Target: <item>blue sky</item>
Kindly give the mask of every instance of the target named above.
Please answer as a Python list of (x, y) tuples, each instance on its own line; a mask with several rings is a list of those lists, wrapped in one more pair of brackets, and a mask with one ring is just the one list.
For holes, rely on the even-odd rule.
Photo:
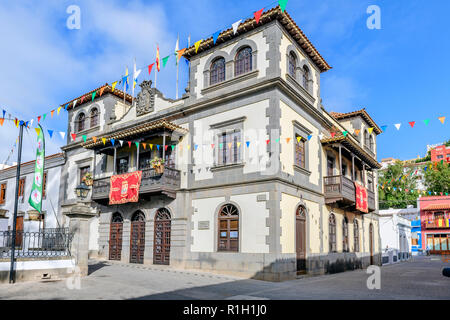
[[(410, 159), (426, 153), (426, 145), (442, 142), (450, 138), (450, 65), (447, 59), (450, 51), (448, 16), (450, 2), (446, 0), (393, 0), (387, 1), (339, 0), (306, 1), (290, 0), (287, 6), (288, 11), (333, 69), (323, 74), (321, 80), (321, 92), (324, 105), (328, 111), (347, 112), (365, 107), (379, 125), (389, 125), (387, 131), (378, 137), (378, 159), (391, 156), (402, 159)], [(160, 45), (161, 57), (172, 54), (178, 33), (182, 47), (186, 45), (189, 33), (193, 42), (205, 37), (220, 29), (230, 27), (233, 22), (251, 16), (257, 9), (274, 7), (272, 1), (180, 1), (115, 1), (64, 1), (58, 0), (0, 2), (0, 27), (2, 31), (0, 91), (0, 109), (26, 120), (36, 117), (107, 82), (110, 83), (120, 78), (126, 66), (131, 70), (135, 57), (138, 67), (144, 67), (155, 60), (156, 42)], [(169, 97), (175, 97), (175, 60), (171, 57), (166, 68), (159, 73), (157, 87)], [(0, 163), (5, 160), (17, 137), (19, 131), (10, 122), (0, 128), (3, 143), (0, 146)], [(369, 30), (366, 26), (367, 6), (377, 4), (381, 10), (381, 30)], [(81, 8), (81, 30), (70, 30), (66, 27), (67, 7), (73, 4)], [(62, 111), (61, 115), (45, 119), (44, 128), (65, 131), (67, 127), (66, 113)], [(33, 130), (24, 137), (24, 160), (33, 160), (35, 134)], [(55, 153), (64, 142), (58, 135), (47, 141), (47, 154)], [(180, 94), (186, 85), (187, 67), (182, 63), (180, 71)], [(447, 116), (444, 126), (438, 121), (438, 116)], [(144, 69), (139, 81), (149, 78)], [(417, 121), (414, 130), (408, 125), (408, 121)], [(400, 131), (395, 130), (394, 123), (402, 123)], [(423, 119), (431, 119), (428, 127), (423, 124)]]

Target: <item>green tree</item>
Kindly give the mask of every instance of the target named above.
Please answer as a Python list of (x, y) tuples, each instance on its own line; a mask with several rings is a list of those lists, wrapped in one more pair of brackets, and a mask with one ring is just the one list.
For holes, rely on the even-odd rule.
[(379, 196), (379, 209), (398, 208), (406, 208), (407, 205), (412, 205), (416, 206), (417, 202), (416, 202), (419, 194), (416, 190), (416, 176), (412, 175), (416, 168), (412, 167), (406, 167), (401, 164), (401, 162), (398, 162), (393, 165), (390, 165), (387, 169), (379, 171), (379, 186), (378, 190)]
[(435, 192), (440, 193), (450, 193), (450, 165), (445, 162), (441, 162), (432, 165), (432, 168), (428, 169), (425, 173), (425, 184), (427, 188), (427, 191)]

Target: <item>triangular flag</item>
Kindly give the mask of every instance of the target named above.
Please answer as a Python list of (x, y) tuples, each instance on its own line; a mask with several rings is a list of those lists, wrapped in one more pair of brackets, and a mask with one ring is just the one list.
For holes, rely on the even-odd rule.
[(84, 103), (83, 102), (85, 98), (85, 96), (82, 96), (81, 99), (80, 103)]
[(411, 121), (410, 123), (409, 121), (410, 126), (413, 128), (415, 124), (415, 121)]
[(55, 111), (56, 110), (51, 110), (51, 118), (52, 118)]
[(382, 127), (381, 125), (381, 128), (383, 132), (386, 131), (386, 130), (388, 126), (387, 125), (383, 125)]
[(358, 136), (360, 132), (360, 129), (355, 129), (354, 132), (356, 136)]
[(183, 49), (177, 51), (177, 60), (179, 61), (183, 55), (187, 48), (183, 48)]
[(333, 139), (336, 133), (335, 132), (331, 132), (331, 136)]
[(150, 76), (153, 67), (155, 63), (152, 63), (152, 64), (148, 66), (148, 72)]
[(92, 95), (92, 101), (94, 101), (97, 91), (95, 91)]
[(286, 142), (289, 143), (291, 138), (286, 138)]
[(308, 139), (309, 141), (312, 137), (312, 135), (308, 135)]
[(300, 142), (301, 141), (301, 137), (299, 136), (297, 136), (297, 142)]
[(282, 12), (284, 12), (285, 9), (287, 4), (288, 0), (279, 0), (278, 3), (280, 7)]
[(95, 144), (97, 141), (97, 137), (96, 136), (92, 137), (92, 138)]
[(194, 146), (194, 150), (197, 150), (198, 149), (198, 145), (196, 143)]
[(165, 145), (165, 149), (167, 152), (168, 146), (168, 145)]
[(157, 146), (157, 150), (159, 150), (160, 149), (160, 145), (155, 145)]
[(239, 20), (232, 24), (232, 26), (234, 34), (236, 34), (238, 28), (240, 23), (241, 23), (242, 19)]
[(266, 139), (266, 144), (268, 145), (270, 141), (269, 138), (267, 141)]
[(114, 146), (115, 144), (115, 139), (110, 139), (112, 145)]
[(215, 144), (211, 144), (211, 148), (214, 148)]
[(73, 107), (74, 109), (77, 102), (76, 98), (73, 103), (72, 109)]
[(195, 53), (197, 53), (200, 45), (203, 40), (202, 39), (200, 40), (196, 42), (195, 41), (194, 47), (195, 45)]
[(48, 133), (50, 137), (51, 139), (54, 131), (52, 130), (50, 130), (48, 129)]
[(104, 91), (105, 87), (102, 87), (100, 90), (100, 95), (101, 97)]
[(320, 140), (323, 138), (324, 134), (322, 133), (321, 133), (318, 135)]
[(260, 19), (261, 16), (264, 9), (264, 8), (259, 10), (255, 12), (254, 11), (254, 16), (257, 24), (259, 23)]
[(106, 138), (102, 138), (102, 141), (105, 146), (106, 144)]
[(0, 118), (0, 126), (3, 126), (5, 118), (4, 120), (4, 118)]
[(398, 131), (400, 129), (401, 125), (401, 123), (397, 123), (399, 124), (395, 124), (395, 126), (397, 129)]
[(430, 119), (427, 119), (423, 120), (424, 124), (427, 126), (429, 123)]
[(369, 134), (372, 134), (374, 128), (372, 127), (368, 129)]
[(41, 116), (39, 116), (37, 117), (38, 123), (39, 123), (41, 119)]
[(219, 31), (221, 30), (217, 31), (213, 34), (212, 38), (213, 36), (213, 44), (215, 44), (217, 40), (219, 35), (220, 35), (221, 31)]
[(149, 144), (151, 151), (153, 148), (153, 144)]
[(123, 142), (123, 140), (119, 140), (119, 142), (122, 148), (123, 145), (124, 140)]
[(445, 121), (445, 119), (447, 117), (444, 116), (442, 117), (437, 118), (440, 120), (443, 125)]
[(129, 146), (129, 148), (131, 148), (131, 144), (132, 142), (131, 141), (127, 141), (127, 142)]
[(75, 140), (77, 135), (74, 133), (72, 133), (71, 136), (73, 140)]
[(87, 138), (86, 134), (85, 136), (84, 134), (82, 137), (84, 141), (85, 143), (87, 139)]
[(112, 83), (112, 92), (114, 92), (116, 86), (118, 82), (119, 81), (116, 81)]
[(40, 128), (35, 128), (35, 130), (38, 136), (40, 135)]
[(139, 148), (139, 142), (135, 142), (137, 148), (138, 146)]
[(172, 150), (174, 150), (175, 146), (176, 145), (171, 145)]
[(346, 137), (348, 133), (348, 131), (344, 131), (342, 132), (344, 136), (345, 137)]
[(59, 132), (61, 137), (62, 137), (63, 140), (65, 138), (65, 134), (67, 133), (64, 132)]
[(246, 141), (246, 144), (248, 148), (250, 144), (250, 141)]
[(237, 147), (239, 148), (241, 144), (241, 142), (237, 142)]
[(163, 67), (164, 68), (167, 62), (170, 57), (170, 56), (171, 55), (167, 56), (162, 59), (162, 63)]

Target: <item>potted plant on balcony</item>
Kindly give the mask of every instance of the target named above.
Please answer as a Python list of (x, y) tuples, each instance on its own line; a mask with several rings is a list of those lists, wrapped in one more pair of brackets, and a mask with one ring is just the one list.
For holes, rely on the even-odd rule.
[(154, 170), (155, 168), (155, 172), (159, 174), (162, 174), (164, 171), (164, 163), (165, 163), (163, 159), (158, 157), (155, 157), (155, 158), (151, 160), (151, 165)]
[(82, 180), (82, 182), (83, 182), (88, 186), (92, 186), (93, 184), (93, 178), (91, 173), (89, 172), (85, 174)]

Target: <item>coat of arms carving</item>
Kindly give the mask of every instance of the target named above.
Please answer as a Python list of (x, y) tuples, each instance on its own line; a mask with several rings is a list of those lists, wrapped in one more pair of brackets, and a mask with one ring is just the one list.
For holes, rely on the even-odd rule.
[(153, 81), (149, 81), (145, 80), (140, 84), (141, 90), (136, 99), (136, 112), (137, 116), (139, 116), (144, 115), (153, 111), (154, 109), (154, 93), (151, 87)]

